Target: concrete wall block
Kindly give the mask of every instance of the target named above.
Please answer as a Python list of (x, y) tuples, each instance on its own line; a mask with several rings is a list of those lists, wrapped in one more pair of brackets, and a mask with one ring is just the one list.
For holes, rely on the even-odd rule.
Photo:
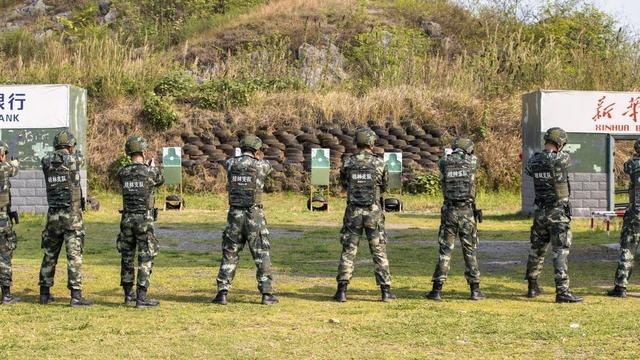
[(37, 175), (37, 173), (39, 173), (42, 171), (30, 170), (20, 170), (15, 178), (27, 180), (30, 179), (35, 179)]
[(604, 199), (605, 200), (600, 199), (602, 200), (599, 200), (599, 208), (603, 209), (607, 209), (608, 205), (608, 200)]
[(579, 199), (571, 199), (570, 202), (572, 206), (572, 208), (579, 208), (583, 207), (583, 200)]
[[(585, 183), (580, 183), (582, 184), (582, 188), (581, 190), (595, 191), (599, 191), (599, 187), (600, 183), (598, 182), (583, 182)], [(572, 186), (572, 190), (573, 188), (573, 184), (571, 184)]]
[(595, 199), (590, 199), (586, 200), (583, 200), (582, 203), (582, 207), (594, 209), (599, 207), (599, 200)]
[(589, 191), (574, 191), (572, 194), (572, 198), (577, 199), (589, 199), (591, 194), (590, 193)]
[[(571, 182), (570, 184), (572, 192), (573, 191), (587, 190), (588, 189), (584, 189), (583, 185), (586, 183), (580, 182)], [(594, 190), (599, 190), (597, 189), (596, 189)]]
[(570, 173), (569, 176), (570, 180), (578, 182), (587, 182), (591, 181), (591, 174), (587, 173)]
[(35, 190), (35, 196), (44, 197), (46, 197), (46, 189), (44, 188), (38, 188), (36, 189)]
[(26, 180), (18, 179), (14, 178), (9, 180), (12, 188), (22, 188), (26, 187)]
[(591, 213), (591, 210), (587, 208), (574, 208), (573, 211), (573, 216), (576, 217), (590, 217)]
[(23, 188), (19, 190), (19, 195), (17, 196), (24, 197), (32, 197), (36, 196), (36, 189), (34, 188)]
[(602, 199), (606, 200), (607, 198), (607, 192), (601, 191), (592, 191), (591, 190), (589, 199), (593, 199), (602, 200)]
[(605, 181), (606, 182), (600, 182), (598, 183), (599, 185), (599, 189), (597, 190), (603, 191), (607, 191), (609, 190), (608, 185), (609, 184)]
[(590, 176), (592, 182), (606, 182), (607, 180), (607, 174), (605, 173), (591, 173)]
[(34, 206), (34, 211), (37, 213), (46, 213), (48, 210), (48, 206), (44, 205)]
[(26, 198), (22, 197), (12, 197), (12, 205), (17, 206), (23, 206), (27, 205), (27, 203)]

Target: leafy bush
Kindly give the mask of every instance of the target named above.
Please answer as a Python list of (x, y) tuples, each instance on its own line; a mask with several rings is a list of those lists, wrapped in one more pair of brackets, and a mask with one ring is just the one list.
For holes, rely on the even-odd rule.
[(415, 172), (415, 177), (411, 180), (404, 183), (404, 190), (409, 193), (414, 194), (420, 194), (435, 195), (441, 190), (440, 183), (440, 179), (438, 174), (434, 172)]
[(195, 85), (195, 81), (191, 75), (183, 71), (172, 71), (161, 78), (154, 88), (155, 93), (161, 96), (172, 96), (177, 98), (182, 97), (192, 90)]
[(199, 87), (194, 100), (197, 106), (205, 109), (222, 110), (227, 109), (233, 106), (244, 106), (248, 104), (251, 96), (256, 87), (251, 83), (225, 79), (223, 80), (217, 80), (209, 82)]
[(178, 118), (171, 105), (171, 99), (162, 97), (150, 92), (144, 100), (142, 111), (143, 118), (152, 126), (158, 130), (165, 130), (171, 128)]

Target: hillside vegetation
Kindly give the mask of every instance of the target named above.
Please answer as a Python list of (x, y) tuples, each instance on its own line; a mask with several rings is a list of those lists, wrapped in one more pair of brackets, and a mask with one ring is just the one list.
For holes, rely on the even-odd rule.
[[(334, 125), (353, 126), (366, 123), (384, 126), (428, 125), (444, 130), (444, 140), (462, 134), (473, 137), (482, 163), (480, 180), (485, 190), (516, 190), (520, 183), (520, 94), (542, 88), (564, 89), (637, 90), (640, 84), (637, 41), (623, 29), (617, 29), (612, 18), (597, 9), (577, 1), (560, 1), (527, 17), (516, 16), (517, 11), (508, 2), (469, 9), (447, 0), (253, 0), (75, 1), (52, 0), (46, 1), (0, 1), (0, 83), (73, 83), (87, 88), (91, 99), (88, 155), (91, 165), (91, 184), (95, 189), (111, 186), (108, 175), (123, 156), (121, 144), (129, 133), (144, 133), (156, 148), (167, 142), (182, 145), (187, 135), (229, 128), (262, 132)], [(220, 182), (215, 176), (189, 177), (189, 189), (218, 189)], [(45, 3), (44, 11), (20, 10)]]

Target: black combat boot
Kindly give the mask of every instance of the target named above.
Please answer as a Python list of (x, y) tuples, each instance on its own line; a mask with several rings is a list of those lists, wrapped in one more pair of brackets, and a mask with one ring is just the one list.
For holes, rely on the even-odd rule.
[(478, 283), (474, 283), (470, 284), (470, 300), (472, 300), (476, 301), (486, 299), (486, 297), (480, 290), (480, 284)]
[(561, 293), (557, 293), (556, 296), (556, 303), (576, 303), (583, 302), (584, 298), (574, 295), (567, 290), (567, 291)]
[(50, 288), (45, 286), (41, 286), (40, 288), (40, 292), (39, 303), (43, 305), (45, 305), (49, 303), (54, 301), (54, 297), (50, 294)]
[(278, 298), (275, 295), (266, 293), (264, 294), (262, 294), (262, 298), (261, 303), (264, 305), (270, 305), (275, 304), (279, 302)]
[(90, 306), (94, 304), (94, 302), (90, 300), (86, 299), (82, 296), (82, 291), (73, 289), (71, 291), (71, 295), (70, 306), (73, 307), (79, 307)]
[(381, 285), (381, 301), (383, 302), (387, 302), (391, 301), (396, 300), (396, 296), (390, 292), (390, 286), (388, 285)]
[(212, 301), (212, 303), (222, 305), (226, 305), (228, 304), (227, 299), (227, 295), (228, 291), (226, 290), (220, 290), (217, 294)]
[(347, 300), (346, 294), (348, 283), (346, 282), (338, 282), (336, 294), (333, 297), (334, 300), (338, 302), (346, 302)]
[(443, 283), (441, 282), (434, 281), (432, 286), (432, 290), (424, 295), (425, 298), (436, 301), (441, 301), (441, 293), (443, 285)]
[(528, 283), (528, 288), (527, 297), (530, 298), (534, 298), (543, 293), (543, 288), (542, 288), (538, 285), (537, 280), (529, 280)]
[(2, 286), (2, 301), (1, 301), (3, 305), (15, 304), (21, 301), (21, 299), (12, 295), (9, 286)]
[(133, 285), (131, 284), (127, 284), (123, 286), (124, 294), (124, 305), (129, 306), (135, 306), (136, 304), (136, 299), (133, 290)]
[(626, 288), (615, 285), (614, 289), (611, 290), (607, 292), (607, 295), (611, 297), (617, 297), (624, 298), (627, 296), (626, 293)]
[(147, 295), (147, 289), (143, 287), (138, 286), (137, 289), (137, 293), (136, 308), (145, 308), (156, 307), (161, 303), (157, 300), (148, 298)]

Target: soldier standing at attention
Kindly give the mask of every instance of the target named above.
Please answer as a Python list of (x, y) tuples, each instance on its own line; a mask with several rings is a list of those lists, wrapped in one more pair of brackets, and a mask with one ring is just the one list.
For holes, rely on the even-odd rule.
[(20, 298), (15, 297), (11, 294), (12, 276), (12, 256), (17, 244), (17, 238), (12, 226), (12, 219), (10, 215), (11, 196), (10, 191), (10, 183), (9, 178), (14, 176), (18, 173), (19, 162), (16, 160), (7, 161), (7, 157), (9, 148), (5, 142), (0, 141), (0, 237), (0, 285), (2, 289), (2, 296), (1, 303), (6, 305), (19, 302)]
[(615, 276), (614, 289), (607, 293), (608, 296), (617, 297), (626, 297), (626, 290), (633, 267), (634, 263), (634, 258), (636, 254), (640, 240), (640, 138), (635, 142), (634, 147), (636, 154), (624, 164), (624, 172), (630, 176), (629, 202), (629, 206), (624, 215), (620, 244), (620, 255), (618, 265)]
[(346, 290), (353, 273), (355, 259), (360, 239), (364, 231), (374, 261), (376, 283), (381, 287), (381, 300), (385, 302), (397, 299), (390, 291), (391, 281), (389, 266), (386, 251), (386, 237), (383, 208), (381, 197), (386, 190), (388, 181), (388, 173), (387, 168), (383, 160), (375, 156), (372, 151), (377, 137), (373, 131), (367, 128), (361, 128), (356, 131), (354, 141), (359, 149), (359, 153), (346, 159), (340, 171), (341, 184), (347, 189), (348, 197), (341, 233), (341, 243), (343, 247), (338, 268), (337, 283), (337, 291), (332, 299), (341, 302), (346, 302)]
[[(147, 144), (145, 139), (139, 136), (130, 136), (125, 145), (125, 152), (131, 159), (131, 163), (121, 168), (117, 173), (123, 196), (123, 207), (120, 228), (120, 233), (117, 239), (117, 248), (121, 256), (121, 285), (124, 291), (124, 301), (125, 305), (141, 308), (154, 307), (159, 305), (159, 301), (147, 298), (154, 258), (158, 254), (159, 245), (154, 233), (154, 223), (157, 219), (157, 210), (155, 206), (155, 189), (164, 183), (164, 179), (159, 169), (155, 167), (152, 159), (147, 165), (144, 161)], [(135, 279), (134, 260), (137, 248), (138, 252), (137, 297), (134, 300), (133, 287)]]
[(53, 300), (50, 294), (50, 288), (54, 283), (55, 270), (62, 245), (66, 245), (68, 279), (68, 287), (71, 292), (70, 306), (74, 307), (94, 305), (92, 301), (85, 299), (82, 295), (82, 280), (81, 269), (85, 232), (82, 213), (83, 204), (80, 171), (85, 159), (76, 150), (76, 139), (69, 131), (63, 130), (55, 135), (54, 144), (55, 151), (44, 156), (41, 162), (45, 178), (48, 206), (47, 223), (42, 235), (42, 246), (44, 253), (39, 277), (40, 293), (40, 304), (46, 304)]
[(474, 145), (470, 139), (460, 137), (453, 141), (453, 152), (441, 158), (439, 164), (441, 175), (441, 186), (444, 197), (444, 202), (441, 212), (441, 223), (439, 231), (439, 257), (433, 276), (433, 286), (431, 291), (425, 295), (426, 298), (437, 301), (441, 301), (441, 291), (449, 273), (451, 255), (456, 239), (460, 238), (465, 264), (465, 277), (471, 289), (470, 300), (482, 300), (486, 296), (480, 292), (480, 274), (477, 259), (477, 221), (479, 217), (475, 207), (477, 158), (473, 155)]
[(525, 279), (529, 281), (527, 297), (534, 298), (544, 291), (539, 287), (537, 280), (542, 270), (544, 259), (549, 242), (552, 246), (556, 291), (556, 303), (571, 303), (582, 302), (584, 298), (573, 295), (569, 289), (568, 258), (572, 237), (570, 226), (571, 217), (570, 192), (570, 185), (568, 175), (568, 168), (570, 164), (570, 158), (568, 154), (561, 151), (568, 139), (565, 130), (555, 127), (547, 130), (544, 136), (545, 144), (543, 151), (535, 153), (528, 161), (525, 168), (526, 174), (532, 177), (534, 181), (536, 209), (534, 213), (534, 220), (531, 230), (531, 249), (528, 259)]
[(253, 135), (247, 135), (240, 141), (241, 155), (227, 161), (227, 184), (230, 208), (228, 212), (227, 223), (222, 236), (222, 258), (217, 280), (218, 293), (212, 301), (216, 304), (227, 305), (227, 295), (234, 277), (239, 259), (239, 253), (247, 244), (257, 268), (256, 277), (258, 284), (258, 288), (262, 295), (262, 304), (267, 305), (278, 303), (277, 297), (273, 295), (271, 269), (269, 232), (267, 228), (262, 203), (262, 195), (265, 179), (273, 171), (269, 162), (262, 160), (262, 154), (260, 150), (262, 143), (261, 139)]

